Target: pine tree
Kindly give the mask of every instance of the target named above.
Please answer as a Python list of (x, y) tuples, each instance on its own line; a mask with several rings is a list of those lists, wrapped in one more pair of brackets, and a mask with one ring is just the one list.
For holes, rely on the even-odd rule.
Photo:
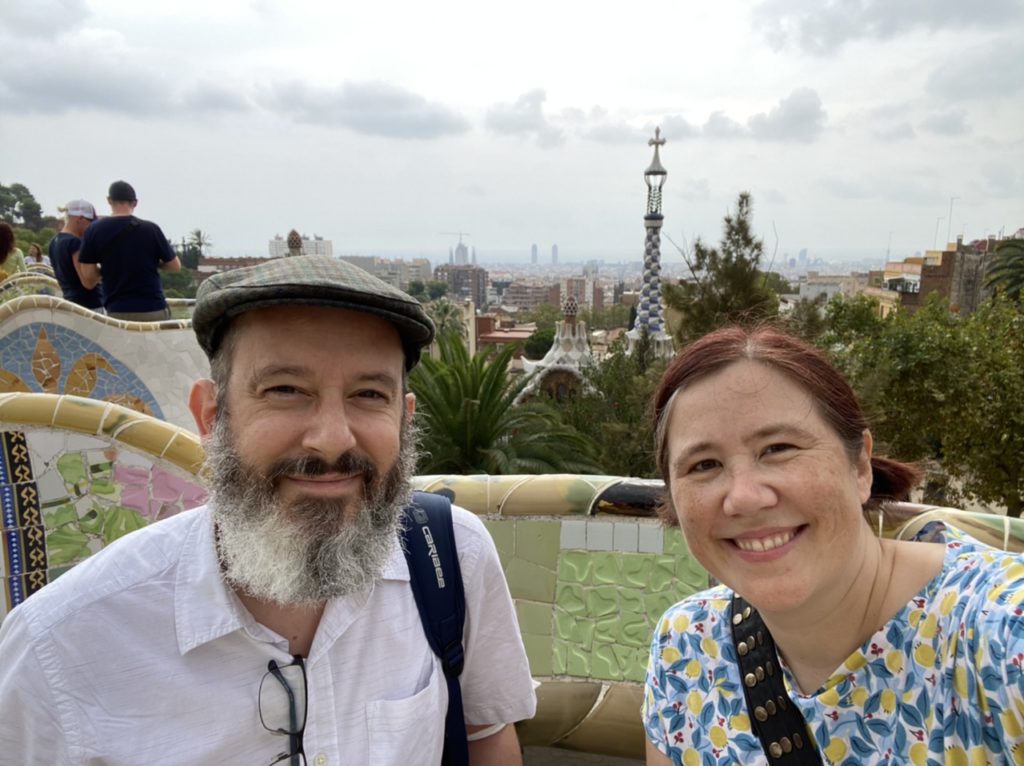
[(663, 291), (664, 302), (682, 318), (672, 332), (678, 344), (685, 344), (719, 327), (734, 323), (752, 323), (776, 317), (778, 310), (778, 298), (766, 285), (765, 276), (759, 269), (763, 253), (763, 242), (753, 235), (751, 227), (751, 198), (749, 192), (740, 192), (735, 213), (724, 216), (723, 234), (718, 248), (706, 246), (699, 238), (694, 244), (692, 257), (683, 252), (692, 277), (677, 284), (664, 284)]

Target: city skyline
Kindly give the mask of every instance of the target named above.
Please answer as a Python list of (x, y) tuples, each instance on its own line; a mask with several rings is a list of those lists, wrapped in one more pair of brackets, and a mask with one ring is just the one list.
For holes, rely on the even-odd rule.
[[(793, 0), (734, 0), (696, 9), (658, 1), (627, 15), (595, 14), (580, 3), (544, 4), (530, 0), (499, 24), (484, 8), (461, 0), (430, 8), (400, 1), (389, 6), (389, 16), (404, 23), (381, 27), (378, 10), (319, 2), (155, 0), (141, 8), (109, 0), (15, 0), (6, 4), (0, 37), (8, 54), (0, 79), (2, 183), (26, 183), (49, 215), (71, 198), (86, 197), (103, 212), (106, 187), (118, 177), (131, 181), (140, 196), (139, 215), (157, 222), (174, 241), (198, 227), (211, 237), (214, 255), (263, 255), (268, 238), (292, 229), (333, 240), (335, 253), (418, 256), (440, 262), (456, 242), (444, 233), (465, 228), (481, 263), (528, 261), (535, 242), (543, 262), (556, 242), (560, 261), (642, 258), (646, 140), (661, 126), (666, 170), (663, 257), (670, 264), (697, 237), (714, 244), (740, 190), (753, 193), (754, 227), (769, 254), (794, 256), (802, 249), (826, 259), (907, 257), (964, 234), (967, 240), (1017, 230), (1024, 205), (1024, 75), (1012, 53), (1024, 24), (1024, 6), (1017, 2), (803, 3)], [(421, 32), (444, 29), (443, 40)]]

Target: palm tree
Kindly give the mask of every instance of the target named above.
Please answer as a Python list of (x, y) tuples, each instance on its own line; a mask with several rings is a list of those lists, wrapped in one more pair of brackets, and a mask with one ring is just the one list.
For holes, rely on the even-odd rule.
[(190, 232), (189, 237), (188, 244), (198, 250), (200, 256), (203, 256), (205, 248), (212, 247), (212, 241), (207, 234), (198, 228)]
[(452, 301), (446, 298), (439, 298), (427, 304), (425, 308), (435, 325), (438, 336), (451, 334), (459, 338), (466, 338), (467, 330), (464, 320), (462, 308)]
[(999, 243), (995, 249), (988, 267), (985, 283), (987, 287), (994, 287), (1002, 290), (1017, 301), (1021, 301), (1021, 292), (1024, 287), (1024, 239), (1006, 239)]
[(513, 380), (506, 371), (514, 350), (512, 346), (496, 351), (490, 348), (471, 357), (460, 339), (449, 334), (440, 334), (438, 340), (440, 355), (438, 359), (425, 357), (410, 376), (410, 388), (417, 398), (419, 415), (423, 422), (421, 441), (424, 452), (418, 472), (425, 474), (601, 473), (594, 459), (594, 444), (565, 423), (549, 404), (534, 402), (515, 406), (514, 399), (526, 384), (525, 379)]

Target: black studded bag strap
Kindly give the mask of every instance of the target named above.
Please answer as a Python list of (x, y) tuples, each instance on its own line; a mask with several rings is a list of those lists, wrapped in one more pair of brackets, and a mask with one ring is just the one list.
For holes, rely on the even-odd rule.
[(771, 766), (821, 766), (823, 761), (808, 732), (806, 723), (799, 709), (791, 700), (786, 690), (774, 641), (758, 612), (741, 597), (734, 594), (731, 606), (731, 626), (748, 713), (754, 732), (758, 737)]

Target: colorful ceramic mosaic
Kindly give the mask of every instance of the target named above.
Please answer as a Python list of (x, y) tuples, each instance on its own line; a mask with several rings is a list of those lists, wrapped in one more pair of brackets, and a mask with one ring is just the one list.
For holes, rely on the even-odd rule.
[(83, 398), (37, 394), (8, 394), (0, 396), (0, 506), (3, 522), (4, 587), (0, 605), (0, 617), (45, 584), (113, 540), (148, 523), (198, 505), (205, 501), (205, 492), (195, 475), (203, 458), (197, 438), (169, 424), (114, 405)]
[[(0, 391), (34, 391), (79, 395), (122, 404), (186, 428), (195, 427), (186, 403), (193, 381), (208, 375), (208, 363), (192, 332), (189, 319), (154, 322), (128, 322), (107, 317), (57, 297), (33, 295), (0, 303)], [(176, 301), (174, 310), (187, 315), (193, 301)]]
[(33, 323), (14, 330), (6, 335), (0, 353), (0, 377), (10, 391), (33, 391), (57, 394), (62, 393), (114, 402), (162, 419), (162, 409), (138, 377), (117, 358), (73, 329), (53, 324)]

